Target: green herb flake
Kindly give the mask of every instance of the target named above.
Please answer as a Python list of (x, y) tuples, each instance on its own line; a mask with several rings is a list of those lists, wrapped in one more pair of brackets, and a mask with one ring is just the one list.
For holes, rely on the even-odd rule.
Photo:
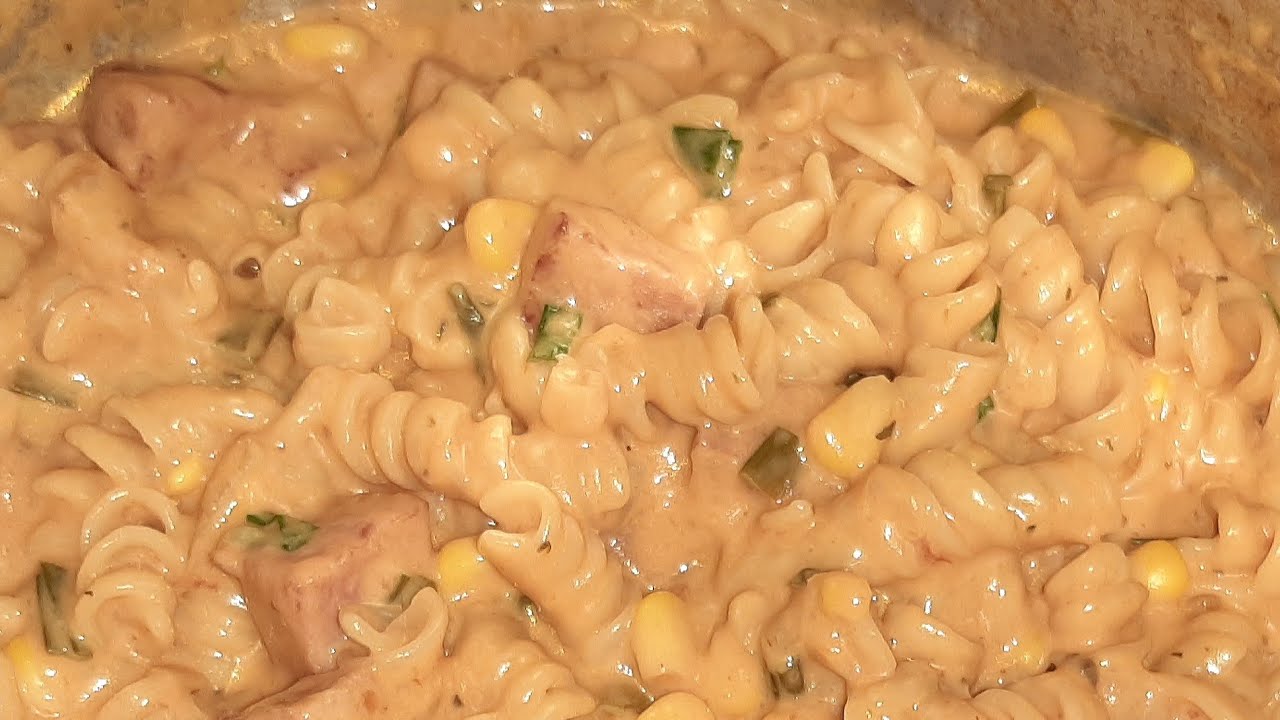
[(982, 341), (992, 343), (997, 342), (1001, 318), (1002, 300), (1002, 296), (998, 292), (996, 301), (991, 311), (974, 329), (973, 333), (976, 338)]
[(891, 381), (896, 378), (896, 374), (893, 370), (885, 368), (875, 368), (873, 369), (859, 369), (851, 371), (844, 379), (842, 384), (846, 387), (851, 387), (859, 382), (871, 377), (884, 377)]
[(52, 388), (52, 382), (47, 378), (42, 376), (29, 366), (21, 363), (15, 370), (7, 389), (16, 394), (54, 407), (73, 410), (77, 409), (78, 405), (70, 392)]
[(265, 533), (260, 537), (263, 541), (278, 545), (281, 549), (290, 552), (300, 549), (308, 543), (318, 528), (315, 524), (285, 515), (273, 513), (260, 513), (247, 515), (244, 523), (253, 528), (261, 528)]
[(218, 347), (234, 356), (241, 365), (252, 366), (260, 359), (283, 322), (283, 318), (280, 314), (268, 311), (249, 310), (239, 314), (215, 341)]
[(407, 609), (416, 595), (423, 590), (429, 588), (435, 589), (435, 583), (421, 575), (415, 575), (401, 574), (395, 586), (388, 596), (387, 603), (391, 605), (396, 605), (403, 609)]
[(522, 594), (518, 599), (517, 604), (521, 613), (529, 620), (531, 624), (537, 624), (539, 620), (539, 609), (536, 603), (530, 598)]
[(721, 128), (701, 128), (685, 126), (675, 126), (672, 130), (673, 142), (684, 165), (695, 174), (706, 195), (710, 197), (728, 198), (732, 191), (732, 182), (736, 174), (743, 146), (741, 141), (733, 137), (729, 131)]
[(740, 474), (743, 479), (775, 500), (781, 500), (789, 493), (792, 479), (800, 464), (799, 443), (797, 436), (783, 428), (776, 428), (764, 441), (743, 465)]
[(1263, 291), (1262, 296), (1270, 309), (1277, 322), (1280, 323), (1280, 308), (1278, 308), (1271, 294), (1267, 291)]
[(984, 176), (983, 185), (983, 193), (993, 213), (994, 217), (998, 218), (1004, 215), (1007, 208), (1008, 191), (1013, 185), (1014, 181), (1011, 176), (1002, 174), (992, 174)]
[(568, 353), (583, 323), (583, 315), (575, 310), (548, 304), (544, 307), (536, 335), (531, 357), (536, 360), (551, 361), (557, 360)]
[(800, 695), (806, 690), (806, 683), (800, 660), (790, 655), (786, 660), (787, 667), (783, 671), (770, 673), (771, 684), (774, 692), (779, 698), (783, 695), (796, 696)]
[(454, 283), (448, 287), (448, 293), (454, 306), (457, 317), (465, 332), (473, 339), (478, 338), (483, 331), (485, 324), (485, 318), (472, 299), (464, 286), (459, 283)]
[(66, 569), (54, 563), (42, 562), (36, 580), (37, 598), (46, 650), (51, 654), (85, 659), (92, 656), (83, 637), (75, 634), (71, 630), (68, 618), (70, 608), (69, 596), (72, 591), (72, 579)]
[(985, 419), (995, 408), (995, 403), (993, 397), (988, 396), (979, 403), (977, 410), (977, 418), (979, 422)]

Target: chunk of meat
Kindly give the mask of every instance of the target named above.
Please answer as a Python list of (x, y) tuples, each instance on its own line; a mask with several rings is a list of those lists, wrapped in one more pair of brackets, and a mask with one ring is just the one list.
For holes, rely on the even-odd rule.
[(290, 553), (274, 545), (251, 550), (244, 559), (241, 579), (247, 606), (273, 660), (299, 673), (318, 673), (335, 669), (340, 658), (355, 653), (358, 649), (344, 634), (338, 622), (339, 608), (356, 603), (385, 601), (402, 574), (433, 576), (435, 570), (429, 505), (410, 493), (370, 494), (347, 497), (314, 522), (318, 527), (309, 543)]
[(644, 334), (661, 330), (680, 324), (699, 322), (704, 312), (713, 277), (707, 265), (694, 254), (666, 245), (639, 226), (606, 209), (563, 200), (552, 200), (535, 227), (522, 262), (522, 310), (527, 320), (536, 324), (545, 304), (576, 307), (592, 327), (616, 324)]
[(227, 110), (227, 96), (212, 85), (188, 76), (169, 73), (108, 69), (95, 74), (85, 92), (82, 114), (86, 137), (91, 146), (134, 187), (145, 187), (157, 179), (170, 177), (178, 165), (195, 129)]
[(171, 71), (107, 68), (97, 71), (86, 88), (81, 116), (87, 143), (138, 190), (148, 190), (195, 178), (211, 181), (231, 191), (256, 210), (277, 203), (289, 208), (310, 197), (317, 178), (312, 176), (323, 168), (354, 176), (369, 174), (381, 151), (367, 133), (349, 102), (317, 90), (281, 98), (225, 91), (202, 80)]
[(436, 693), (424, 692), (421, 686), (426, 680), (420, 678), (410, 679), (407, 685), (392, 684), (369, 663), (354, 668), (305, 677), (286, 689), (267, 698), (232, 716), (227, 720), (314, 720), (358, 718), (365, 720), (405, 720), (434, 717), (432, 703), (426, 701)]

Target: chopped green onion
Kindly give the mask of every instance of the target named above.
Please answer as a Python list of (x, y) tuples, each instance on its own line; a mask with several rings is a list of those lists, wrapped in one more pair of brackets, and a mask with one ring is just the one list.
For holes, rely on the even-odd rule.
[(880, 368), (876, 369), (863, 369), (851, 371), (845, 378), (843, 383), (846, 387), (850, 387), (870, 377), (885, 377), (891, 381), (895, 379), (896, 374), (893, 370), (885, 368)]
[(249, 514), (245, 521), (247, 525), (257, 528), (262, 528), (265, 532), (261, 539), (265, 542), (277, 543), (281, 549), (291, 552), (301, 548), (309, 542), (318, 528), (315, 524), (285, 515), (273, 513)]
[(789, 493), (792, 477), (800, 465), (799, 442), (797, 436), (782, 428), (777, 428), (762, 443), (741, 468), (740, 474), (747, 482), (776, 500), (780, 500)]
[(1027, 90), (993, 119), (984, 132), (999, 126), (1010, 126), (1014, 124), (1024, 115), (1031, 110), (1040, 106), (1040, 100), (1035, 90)]
[(998, 293), (996, 301), (991, 311), (974, 329), (974, 335), (981, 341), (993, 343), (997, 341), (1000, 326), (1002, 302), (1000, 293)]
[(475, 304), (464, 286), (459, 283), (454, 283), (448, 287), (448, 292), (455, 308), (458, 320), (467, 334), (474, 339), (480, 335), (485, 325), (485, 318)]
[(574, 339), (581, 328), (583, 317), (579, 311), (547, 304), (543, 310), (531, 355), (535, 360), (556, 360), (568, 353)]
[(70, 392), (60, 391), (51, 387), (52, 383), (49, 378), (43, 377), (28, 365), (22, 364), (16, 368), (8, 389), (16, 394), (56, 407), (67, 409), (77, 409), (77, 404)]
[(675, 125), (672, 130), (673, 141), (685, 166), (696, 174), (704, 192), (710, 197), (728, 198), (732, 191), (731, 187), (742, 151), (742, 142), (731, 135), (730, 131), (720, 128), (701, 128)]
[(800, 660), (792, 655), (786, 658), (787, 668), (779, 673), (770, 672), (771, 684), (776, 695), (780, 696), (784, 694), (795, 696), (802, 694), (806, 687), (805, 680)]
[(420, 575), (413, 575), (401, 574), (397, 583), (388, 597), (387, 604), (396, 605), (403, 609), (407, 609), (416, 595), (424, 589), (437, 587), (432, 581)]
[(1269, 291), (1263, 291), (1262, 296), (1270, 308), (1277, 322), (1280, 323), (1280, 307), (1279, 309)]
[(992, 396), (988, 396), (979, 403), (977, 410), (977, 417), (979, 422), (985, 419), (995, 408), (995, 403)]
[(984, 176), (983, 185), (983, 191), (996, 219), (1003, 216), (1007, 208), (1007, 192), (1013, 184), (1013, 179), (1010, 175), (996, 174)]
[(244, 313), (234, 320), (231, 324), (216, 340), (217, 346), (237, 356), (237, 360), (243, 365), (252, 366), (261, 358), (283, 321), (282, 315), (268, 311), (251, 310)]
[(36, 579), (37, 597), (46, 649), (49, 653), (59, 655), (71, 655), (81, 658), (87, 658), (92, 655), (84, 643), (83, 638), (72, 633), (67, 617), (69, 609), (68, 597), (71, 592), (71, 581), (65, 568), (52, 563), (42, 562)]

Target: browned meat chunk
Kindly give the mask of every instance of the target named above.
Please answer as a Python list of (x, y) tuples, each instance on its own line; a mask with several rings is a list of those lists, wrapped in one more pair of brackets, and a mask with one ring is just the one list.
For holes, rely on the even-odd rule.
[(232, 720), (314, 720), (358, 718), (365, 720), (407, 720), (418, 717), (432, 717), (431, 708), (424, 705), (421, 692), (414, 692), (409, 688), (384, 687), (383, 680), (368, 663), (349, 670), (342, 670), (305, 677), (290, 687), (251, 706), (242, 712), (232, 716)]
[(617, 324), (641, 333), (653, 332), (684, 323), (697, 323), (702, 318), (712, 276), (701, 260), (690, 253), (665, 245), (639, 226), (606, 209), (560, 200), (551, 202), (535, 228), (523, 260), (522, 309), (529, 322), (536, 323), (545, 304), (577, 307), (593, 327)]
[(86, 137), (94, 149), (135, 187), (145, 187), (155, 179), (169, 177), (181, 161), (184, 149), (189, 147), (193, 131), (225, 111), (228, 104), (224, 93), (200, 80), (176, 74), (120, 70), (108, 70), (97, 73), (85, 92), (83, 113)]
[(232, 192), (256, 209), (278, 203), (288, 208), (309, 199), (313, 182), (312, 174), (327, 166), (341, 167), (352, 177), (367, 174), (379, 153), (348, 102), (318, 92), (283, 98), (224, 91), (202, 80), (173, 72), (108, 68), (95, 73), (86, 90), (81, 116), (88, 144), (137, 189), (147, 190), (195, 178), (213, 182)]
[(434, 566), (428, 505), (414, 495), (402, 493), (358, 495), (344, 500), (314, 522), (318, 527), (309, 543), (291, 553), (273, 545), (251, 550), (243, 561), (241, 579), (248, 609), (273, 659), (303, 675), (333, 670), (339, 659), (357, 651), (352, 642), (347, 639), (338, 622), (338, 609), (349, 604), (385, 601), (402, 574), (433, 576)]

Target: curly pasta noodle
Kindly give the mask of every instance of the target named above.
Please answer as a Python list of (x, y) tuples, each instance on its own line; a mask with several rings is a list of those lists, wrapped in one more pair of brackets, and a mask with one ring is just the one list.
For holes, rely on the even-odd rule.
[(92, 72), (79, 100), (53, 121), (0, 128), (0, 344), (0, 715), (7, 719), (294, 720), (305, 717), (587, 720), (907, 720), (1251, 720), (1280, 714), (1280, 505), (1280, 319), (1273, 229), (1216, 175), (1177, 145), (1059, 92), (1032, 88), (922, 34), (914, 22), (803, 2), (724, 0), (710, 3), (368, 3), (207, 36), (189, 36), (140, 69), (109, 64)]

